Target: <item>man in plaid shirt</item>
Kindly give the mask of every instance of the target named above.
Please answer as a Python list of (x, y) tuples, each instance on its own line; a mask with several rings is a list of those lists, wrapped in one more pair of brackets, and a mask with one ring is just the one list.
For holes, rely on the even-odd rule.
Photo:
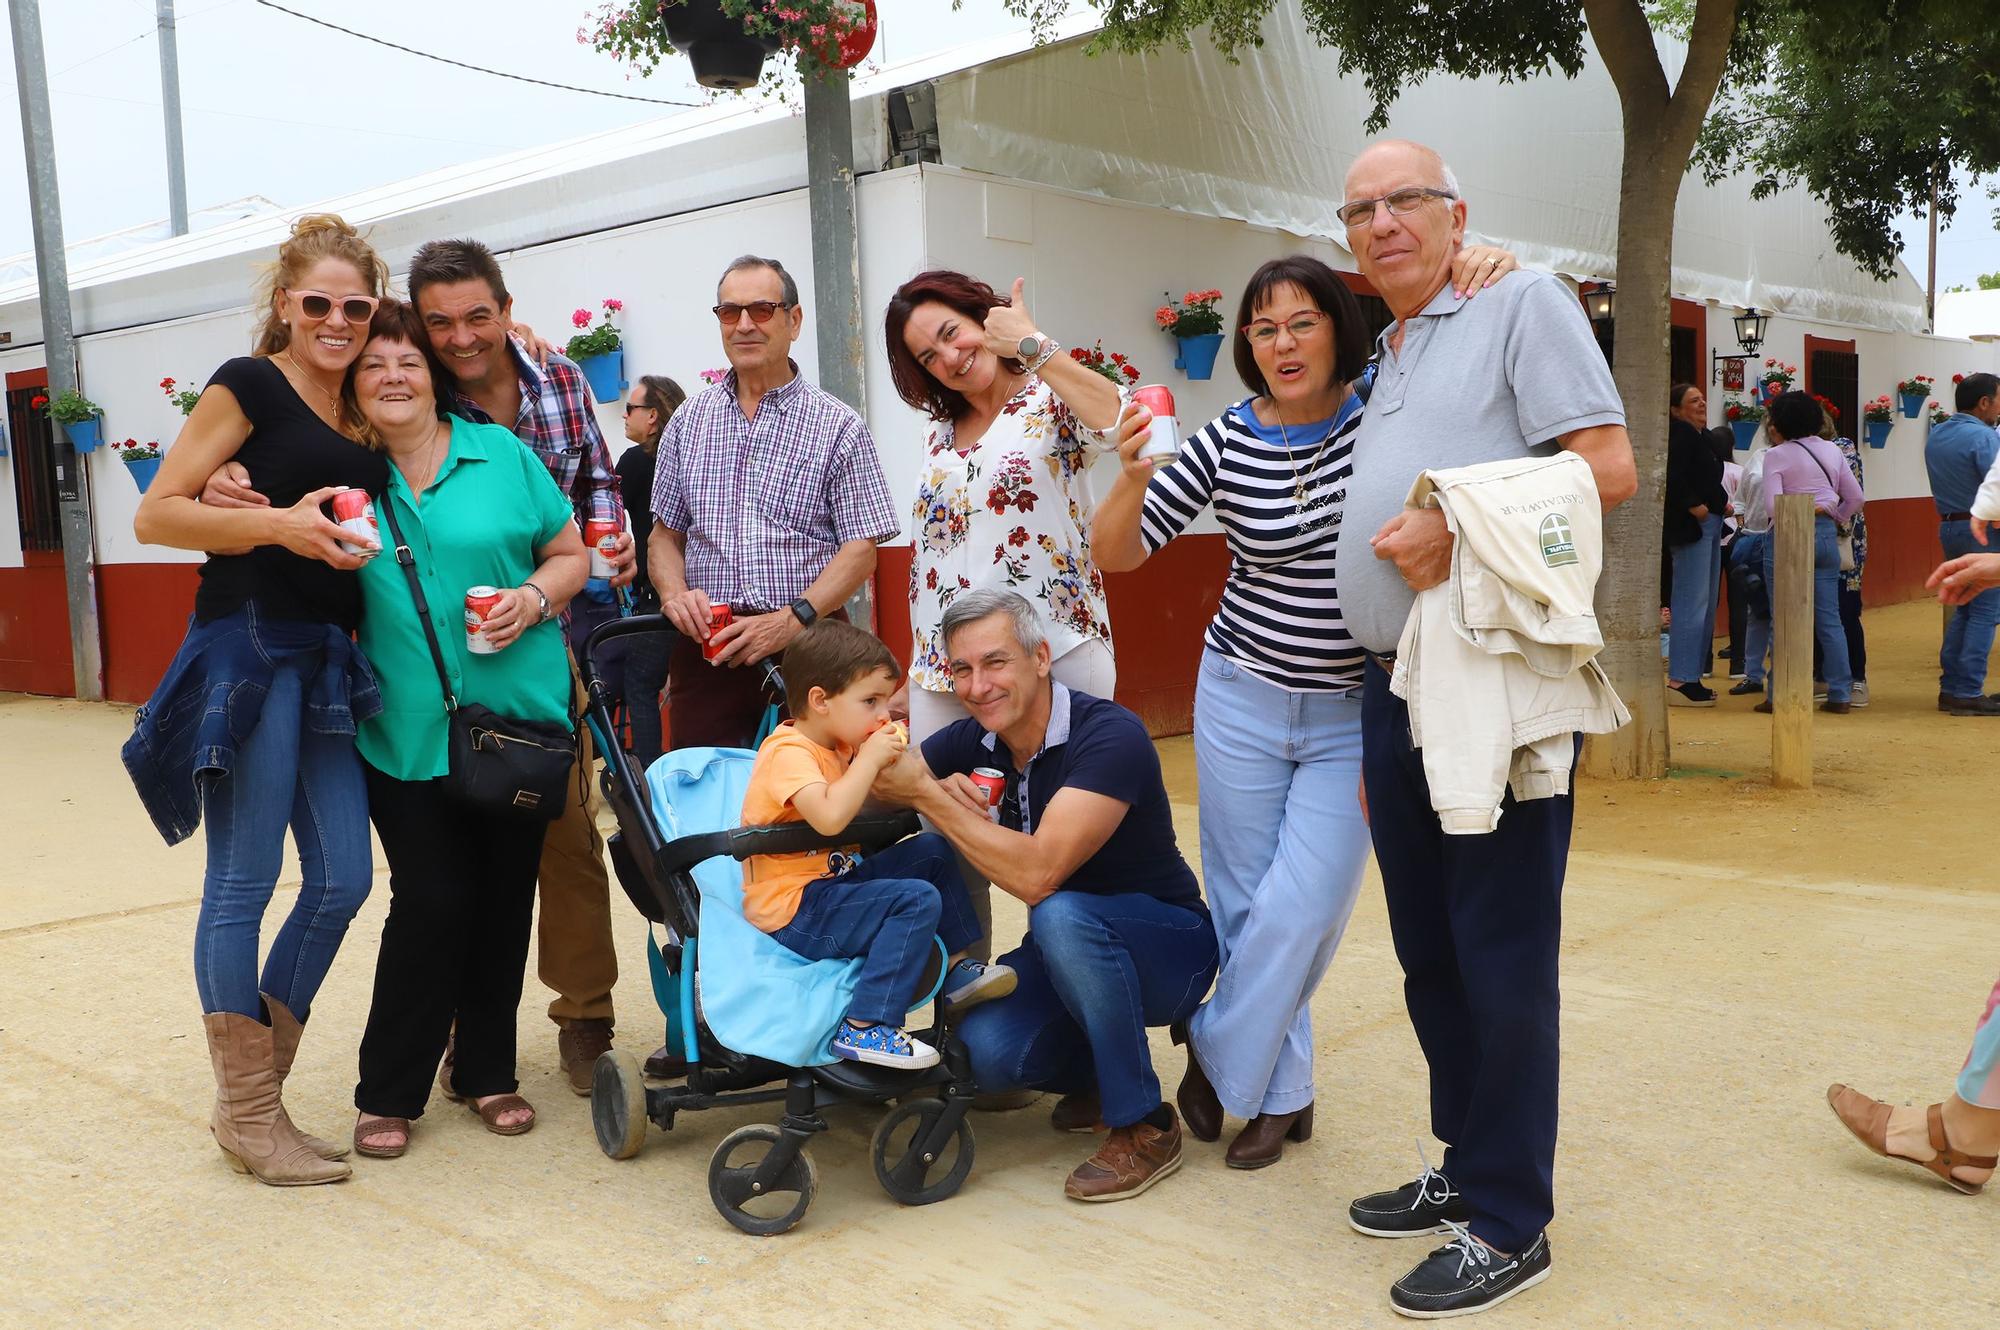
[[(669, 721), (673, 746), (751, 747), (766, 702), (758, 663), (781, 653), (800, 631), (822, 616), (836, 613), (875, 571), (878, 542), (896, 535), (899, 526), (872, 437), (853, 409), (802, 379), (788, 353), (804, 321), (796, 282), (777, 260), (744, 255), (725, 269), (714, 306), (731, 370), (724, 380), (686, 402), (669, 421), (658, 447), (647, 563), (665, 614), (680, 631), (669, 665)], [(709, 642), (713, 662), (703, 656), (712, 604), (730, 607), (734, 620)]]
[[(574, 505), (579, 525), (592, 520), (624, 523), (623, 503), (607, 446), (597, 424), (583, 373), (573, 362), (553, 353), (538, 367), (511, 335), (511, 298), (492, 252), (476, 240), (450, 240), (425, 243), (413, 258), (407, 285), (437, 354), (455, 380), (448, 407), (472, 421), (507, 425), (545, 464)], [(559, 1059), (575, 1093), (588, 1095), (595, 1059), (611, 1045), (614, 1014), (611, 992), (617, 976), (604, 849), (586, 795), (571, 799), (546, 836), (540, 869), (537, 955), (540, 980), (557, 994), (547, 1012), (557, 1024)], [(635, 548), (629, 535), (621, 535), (613, 560), (613, 586), (629, 584), (635, 574)], [(580, 771), (595, 772), (595, 756), (588, 727), (579, 727)]]

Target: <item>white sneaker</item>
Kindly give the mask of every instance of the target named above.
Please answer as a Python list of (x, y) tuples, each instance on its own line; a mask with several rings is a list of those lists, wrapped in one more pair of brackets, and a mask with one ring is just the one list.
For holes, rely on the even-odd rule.
[(1850, 705), (1857, 708), (1862, 708), (1869, 705), (1869, 689), (1866, 680), (1856, 680), (1852, 686), (1850, 701)]

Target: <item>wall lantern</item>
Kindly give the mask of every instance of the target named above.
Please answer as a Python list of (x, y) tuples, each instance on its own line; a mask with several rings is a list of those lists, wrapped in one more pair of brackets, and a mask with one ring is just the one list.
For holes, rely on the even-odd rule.
[(1735, 332), (1741, 348), (1746, 355), (1755, 355), (1765, 339), (1769, 317), (1753, 307), (1733, 318)]
[(1605, 283), (1599, 283), (1592, 289), (1583, 293), (1582, 300), (1588, 318), (1592, 323), (1607, 322), (1614, 318), (1615, 286)]

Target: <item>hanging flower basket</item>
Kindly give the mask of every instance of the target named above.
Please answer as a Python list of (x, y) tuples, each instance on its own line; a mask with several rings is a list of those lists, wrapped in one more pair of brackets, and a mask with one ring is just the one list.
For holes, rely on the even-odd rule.
[(1725, 407), (1724, 416), (1733, 433), (1736, 449), (1748, 450), (1754, 443), (1758, 433), (1762, 428), (1766, 413), (1763, 406), (1755, 402), (1744, 402), (1731, 400)]
[(1862, 409), (1865, 442), (1871, 447), (1879, 449), (1885, 446), (1893, 426), (1894, 405), (1886, 393), (1866, 402)]
[(112, 451), (126, 466), (136, 483), (141, 494), (145, 493), (157, 475), (162, 458), (157, 442), (151, 441), (142, 444), (135, 439), (130, 438), (112, 446)]
[(1893, 428), (1893, 422), (1887, 421), (1868, 420), (1864, 425), (1865, 442), (1872, 448), (1879, 449), (1884, 448)]
[(595, 327), (590, 311), (579, 308), (572, 315), (573, 326), (580, 330), (565, 346), (565, 354), (583, 370), (595, 400), (601, 404), (614, 404), (621, 398), (627, 383), (623, 373), (624, 360), (621, 333), (614, 321), (614, 316), (622, 313), (623, 303), (615, 297), (601, 301), (602, 312)]
[(1906, 418), (1915, 419), (1920, 416), (1934, 386), (1934, 379), (1929, 376), (1917, 375), (1899, 382), (1897, 391), (1903, 413)]
[(1177, 339), (1179, 350), (1174, 363), (1191, 380), (1207, 380), (1211, 378), (1223, 337), (1219, 332)]
[(75, 450), (81, 454), (89, 454), (102, 443), (102, 416), (100, 407), (75, 390), (64, 390), (51, 401), (45, 394), (39, 394), (30, 402), (33, 408), (46, 410), (52, 419), (61, 425)]
[(1211, 377), (1222, 340), (1222, 316), (1218, 306), (1223, 293), (1218, 289), (1187, 292), (1178, 302), (1171, 298), (1154, 312), (1156, 324), (1176, 340), (1178, 349), (1173, 367), (1183, 371), (1190, 380), (1206, 380)]

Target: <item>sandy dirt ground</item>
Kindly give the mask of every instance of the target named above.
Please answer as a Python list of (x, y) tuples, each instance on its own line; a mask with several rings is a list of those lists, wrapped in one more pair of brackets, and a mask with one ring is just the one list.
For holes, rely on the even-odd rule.
[[(496, 1138), (464, 1110), (435, 1098), (406, 1159), (361, 1162), (344, 1185), (267, 1189), (229, 1171), (204, 1129), (212, 1089), (188, 959), (202, 867), (201, 839), (168, 851), (144, 819), (116, 757), (130, 709), (0, 696), (0, 796), (7, 847), (0, 887), (0, 1326), (280, 1326), (701, 1324), (1108, 1326), (1392, 1325), (1385, 1290), (1429, 1245), (1364, 1239), (1343, 1218), (1351, 1195), (1409, 1180), (1427, 1148), (1425, 1080), (1372, 871), (1348, 936), (1316, 1000), (1318, 1132), (1262, 1173), (1229, 1172), (1217, 1147), (1192, 1142), (1182, 1173), (1133, 1203), (1088, 1208), (1064, 1201), (1060, 1183), (1089, 1145), (1048, 1129), (1046, 1107), (976, 1118), (977, 1166), (961, 1195), (928, 1209), (899, 1209), (875, 1184), (866, 1158), (874, 1112), (842, 1110), (814, 1147), (820, 1195), (798, 1231), (770, 1241), (740, 1236), (713, 1212), (704, 1183), (709, 1152), (735, 1126), (774, 1118), (753, 1108), (688, 1115), (628, 1163), (599, 1154), (583, 1101), (559, 1082), (544, 994), (531, 976), (521, 1015), (523, 1090), (542, 1112), (532, 1135)], [(2000, 956), (1991, 768), (2000, 724), (1934, 711), (1937, 611), (1917, 604), (1870, 614), (1874, 705), (1847, 717), (1816, 717), (1819, 785), (1803, 795), (1768, 788), (1768, 721), (1734, 698), (1712, 711), (1672, 711), (1676, 777), (1654, 785), (1582, 787), (1564, 938), (1563, 1113), (1553, 1279), (1484, 1318), (1494, 1326), (1992, 1326), (2000, 1292), (1982, 1264), (2000, 1227), (1995, 1197), (1968, 1198), (1867, 1154), (1842, 1133), (1822, 1101), (1828, 1081), (1847, 1080), (1888, 1098), (1925, 1103), (1947, 1092)], [(319, 1000), (287, 1099), (300, 1123), (331, 1137), (348, 1131), (354, 1061), (387, 894), (384, 870)], [(659, 1029), (644, 977), (642, 922), (619, 902), (621, 1042), (650, 1051)], [(1192, 753), (1181, 739), (1163, 743), (1185, 846), (1196, 846)], [(1170, 1089), (1183, 1059), (1156, 1031), (1155, 1058)], [(1002, 939), (1019, 935), (1019, 908), (1001, 910)]]

